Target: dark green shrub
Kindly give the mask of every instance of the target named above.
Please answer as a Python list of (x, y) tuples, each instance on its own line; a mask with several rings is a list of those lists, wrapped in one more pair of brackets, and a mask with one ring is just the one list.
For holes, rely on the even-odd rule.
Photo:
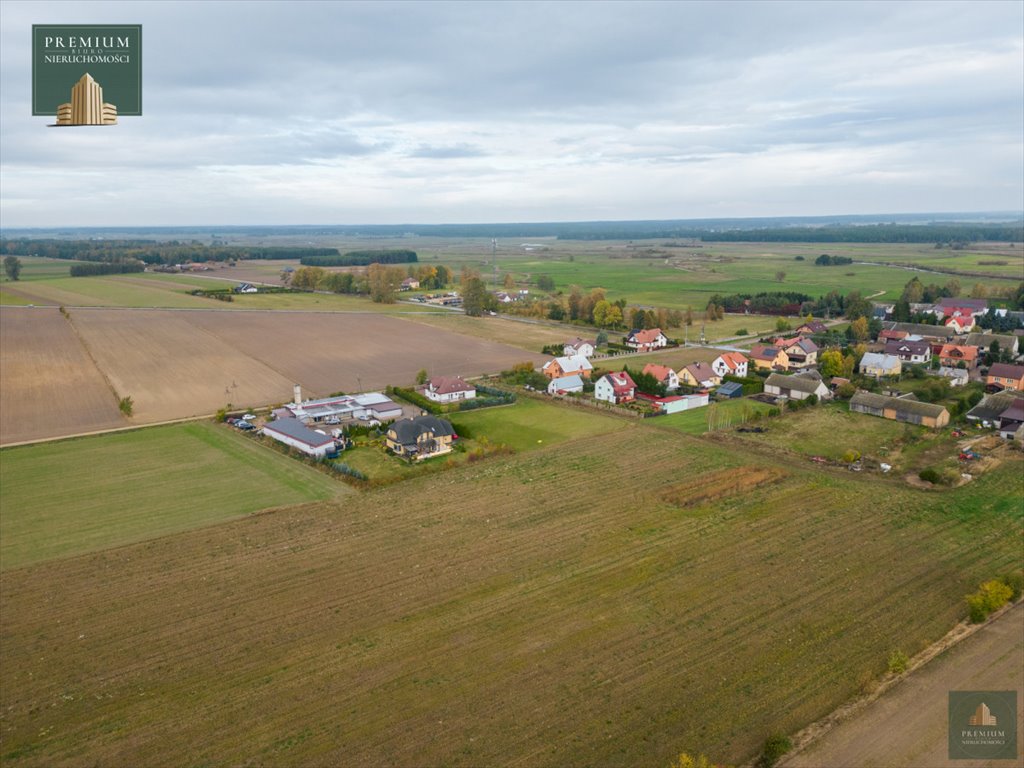
[(941, 478), (939, 472), (934, 468), (929, 467), (924, 469), (919, 472), (919, 478), (924, 481), (934, 484), (938, 484)]
[(780, 734), (773, 734), (767, 738), (765, 744), (762, 754), (757, 763), (758, 768), (772, 768), (782, 756), (792, 749), (792, 743), (788, 736)]

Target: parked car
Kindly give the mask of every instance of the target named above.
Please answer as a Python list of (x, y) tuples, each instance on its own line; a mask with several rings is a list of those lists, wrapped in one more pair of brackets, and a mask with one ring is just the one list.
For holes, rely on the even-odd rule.
[(251, 413), (246, 413), (242, 418), (248, 421), (252, 421), (252, 420), (256, 419), (256, 415)]
[(244, 431), (255, 429), (255, 426), (247, 421), (239, 419), (235, 424), (236, 427)]
[(332, 416), (325, 419), (324, 422), (331, 425), (337, 425), (341, 423), (340, 417)]

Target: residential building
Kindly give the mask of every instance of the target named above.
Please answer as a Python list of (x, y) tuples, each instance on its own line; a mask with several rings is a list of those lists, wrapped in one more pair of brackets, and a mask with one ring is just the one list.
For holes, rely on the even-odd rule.
[(704, 388), (717, 387), (721, 382), (721, 378), (715, 371), (710, 364), (702, 362), (695, 362), (679, 370), (678, 375), (680, 383), (691, 387)]
[(955, 368), (942, 366), (935, 372), (937, 376), (949, 379), (950, 387), (965, 386), (969, 380), (969, 372), (965, 369)]
[(786, 351), (775, 346), (759, 344), (751, 347), (750, 360), (754, 365), (756, 369), (771, 370), (783, 370), (788, 369), (789, 357)]
[(802, 335), (824, 334), (828, 332), (828, 328), (823, 322), (816, 320), (812, 320), (803, 324), (796, 329), (796, 333)]
[(958, 367), (961, 362), (965, 368), (972, 369), (977, 365), (978, 359), (978, 347), (949, 344), (944, 344), (940, 348), (937, 354), (940, 361), (940, 365), (952, 367)]
[(998, 348), (1001, 352), (1004, 351), (1015, 357), (1019, 351), (1019, 341), (1017, 336), (1006, 334), (996, 334), (981, 332), (969, 333), (963, 344), (969, 346), (974, 346), (978, 347), (981, 354), (989, 351), (993, 342), (998, 342)]
[(606, 374), (595, 383), (594, 399), (617, 404), (629, 402), (634, 400), (636, 395), (636, 386), (630, 375), (625, 371)]
[(799, 336), (789, 339), (776, 339), (775, 346), (784, 350), (787, 354), (788, 358), (786, 367), (790, 370), (801, 370), (813, 367), (817, 364), (817, 355), (819, 348), (811, 339)]
[(859, 365), (859, 370), (862, 375), (876, 378), (900, 375), (902, 366), (900, 358), (894, 354), (871, 353), (864, 353)]
[(588, 340), (577, 338), (568, 342), (563, 345), (563, 354), (568, 357), (581, 356), (588, 358), (592, 357), (595, 353), (596, 349), (596, 342), (592, 340)]
[(434, 416), (427, 415), (396, 421), (389, 428), (385, 436), (386, 446), (397, 455), (418, 460), (449, 453), (455, 433), (451, 424)]
[[(946, 326), (897, 322), (885, 322), (882, 327), (883, 332), (902, 332), (907, 335), (919, 337), (926, 340), (947, 343), (951, 341), (956, 334), (955, 330)], [(880, 333), (879, 339), (883, 338)]]
[(574, 375), (562, 377), (554, 379), (548, 384), (547, 391), (548, 395), (559, 395), (582, 392), (584, 388), (584, 382), (581, 376), (574, 374)]
[(625, 340), (625, 345), (631, 349), (639, 351), (651, 351), (660, 348), (665, 348), (668, 344), (668, 339), (659, 327), (654, 329), (640, 330), (634, 329), (628, 335)]
[(721, 377), (731, 375), (739, 377), (746, 377), (748, 373), (748, 360), (744, 355), (738, 352), (728, 351), (724, 352), (711, 363), (713, 370)]
[(542, 367), (542, 372), (551, 379), (572, 375), (579, 375), (584, 378), (590, 378), (593, 367), (587, 358), (582, 355), (575, 355), (568, 357), (558, 357), (551, 360)]
[(997, 387), (1004, 389), (1012, 389), (1020, 391), (1024, 391), (1024, 365), (1014, 365), (1002, 363), (995, 363), (990, 368), (986, 377), (986, 384), (990, 386)]
[(932, 357), (931, 346), (927, 341), (916, 341), (903, 340), (899, 341), (887, 341), (884, 352), (888, 355), (896, 355), (902, 362), (912, 364), (926, 364), (930, 362)]
[(652, 375), (657, 381), (665, 386), (667, 390), (674, 390), (678, 388), (679, 384), (679, 378), (676, 372), (667, 366), (649, 363), (643, 367), (642, 373)]
[(831, 399), (832, 393), (824, 383), (820, 374), (815, 370), (795, 374), (773, 373), (765, 380), (764, 391), (768, 394), (785, 397), (795, 400), (803, 400), (815, 394), (819, 400)]
[(474, 386), (468, 384), (460, 377), (436, 377), (431, 379), (421, 392), (430, 400), (441, 403), (447, 403), (475, 398), (476, 390)]

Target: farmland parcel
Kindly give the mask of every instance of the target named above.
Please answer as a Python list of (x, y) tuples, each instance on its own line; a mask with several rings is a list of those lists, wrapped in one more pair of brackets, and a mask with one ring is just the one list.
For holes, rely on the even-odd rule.
[[(894, 646), (912, 653), (943, 634), (961, 616), (962, 595), (1020, 558), (1019, 457), (960, 490), (929, 494), (890, 479), (823, 470), (765, 453), (753, 461), (732, 447), (639, 423), (620, 429), (499, 460), (488, 460), (346, 499), (296, 507), (109, 550), (6, 570), (0, 585), (0, 624), (6, 656), (0, 672), (4, 764), (32, 766), (66, 762), (467, 765), (665, 765), (683, 748), (734, 763), (755, 753), (768, 732), (792, 730), (830, 711), (881, 670)], [(506, 408), (476, 422), (481, 431)]]

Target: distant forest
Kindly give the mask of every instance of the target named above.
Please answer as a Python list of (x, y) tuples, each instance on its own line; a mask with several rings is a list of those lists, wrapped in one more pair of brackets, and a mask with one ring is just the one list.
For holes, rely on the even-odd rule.
[(36, 256), (81, 261), (112, 263), (142, 262), (151, 265), (214, 261), (218, 262), (245, 259), (298, 259), (314, 256), (339, 256), (337, 249), (301, 247), (251, 247), (208, 245), (198, 243), (162, 242), (150, 240), (67, 240), (18, 238), (0, 240), (0, 251), (3, 255)]

